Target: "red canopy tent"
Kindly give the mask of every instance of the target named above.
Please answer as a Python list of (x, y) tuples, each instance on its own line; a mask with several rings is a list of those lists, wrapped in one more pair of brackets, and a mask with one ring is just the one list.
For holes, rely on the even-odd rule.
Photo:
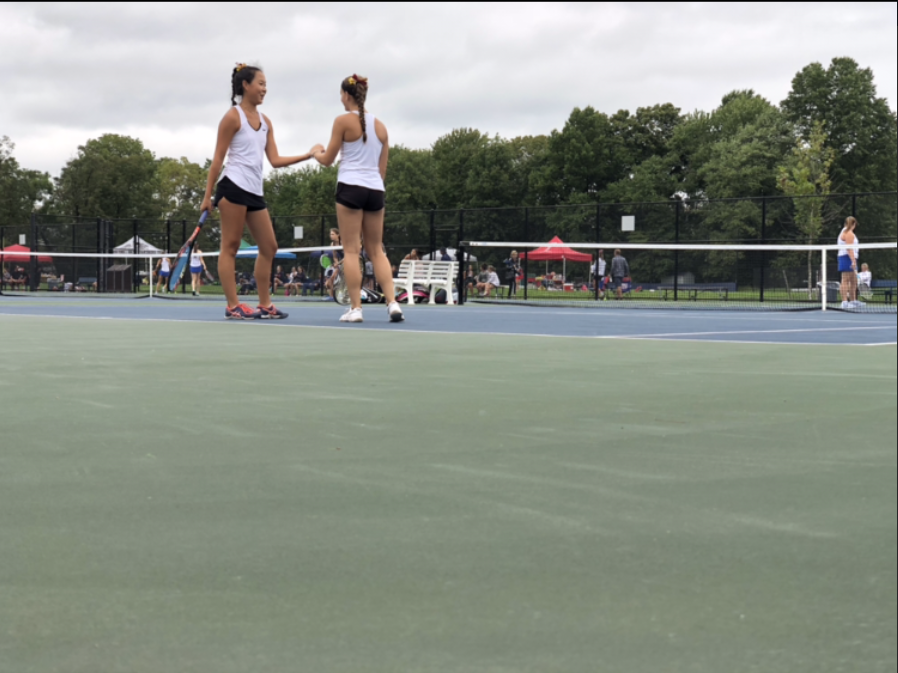
[[(19, 245), (12, 245), (0, 251), (0, 263), (5, 263), (24, 264), (30, 262), (31, 258), (31, 250), (27, 247)], [(53, 264), (52, 256), (40, 255), (36, 258), (39, 264)]]
[(521, 254), (521, 259), (527, 259), (531, 261), (562, 261), (564, 264), (563, 275), (566, 279), (566, 261), (590, 263), (593, 261), (590, 254), (578, 252), (569, 247), (563, 245), (563, 242), (557, 235), (548, 243), (553, 244), (562, 244), (555, 247), (544, 247), (528, 252)]

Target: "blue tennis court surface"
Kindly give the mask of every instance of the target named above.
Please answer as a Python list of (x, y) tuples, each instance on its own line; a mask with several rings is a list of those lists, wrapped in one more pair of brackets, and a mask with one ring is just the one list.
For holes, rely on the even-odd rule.
[[(340, 324), (338, 320), (344, 308), (331, 304), (285, 304), (281, 307), (290, 313), (289, 319), (275, 323), (258, 323), (250, 328), (313, 328), (397, 331), (452, 334), (487, 334), (538, 337), (719, 342), (773, 344), (886, 346), (898, 343), (895, 315), (851, 314), (836, 312), (798, 312), (794, 313), (675, 311), (594, 310), (570, 308), (533, 308), (520, 306), (410, 307), (404, 309), (408, 320), (400, 325), (389, 324), (384, 306), (365, 307), (366, 323), (359, 325)], [(223, 319), (224, 305), (221, 301), (199, 300), (174, 301), (159, 299), (140, 299), (0, 297), (0, 316), (42, 316), (47, 317), (122, 320), (227, 322)]]

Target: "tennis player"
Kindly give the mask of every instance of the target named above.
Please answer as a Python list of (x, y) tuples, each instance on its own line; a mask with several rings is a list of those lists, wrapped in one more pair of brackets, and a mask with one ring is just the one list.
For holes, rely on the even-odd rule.
[[(282, 168), (308, 160), (323, 148), (317, 146), (304, 156), (283, 157), (279, 154), (270, 120), (258, 110), (267, 93), (267, 80), (261, 68), (239, 64), (232, 71), (232, 107), (224, 116), (219, 126), (216, 147), (201, 209), (209, 212), (216, 206), (221, 214), (221, 253), (218, 261), (220, 282), (228, 303), (225, 315), (227, 319), (282, 319), (288, 316), (272, 304), (269, 287), (273, 260), (277, 250), (277, 242), (263, 193), (263, 162), (265, 155), (273, 168)], [(259, 305), (255, 311), (238, 300), (235, 269), (235, 262), (245, 224), (259, 248), (254, 271), (259, 297)], [(225, 155), (229, 162), (224, 166)]]
[(157, 279), (156, 294), (159, 294), (162, 287), (167, 293), (168, 281), (171, 275), (171, 260), (167, 257), (161, 257), (157, 263), (155, 268), (157, 275)]
[(353, 75), (342, 80), (340, 95), (346, 113), (336, 118), (327, 149), (316, 152), (315, 157), (323, 166), (331, 166), (341, 154), (336, 195), (336, 211), (344, 255), (343, 271), (350, 298), (350, 308), (339, 320), (354, 323), (363, 322), (361, 303), (362, 272), (359, 261), (362, 238), (368, 256), (374, 267), (375, 278), (389, 300), (388, 313), (391, 322), (401, 322), (405, 318), (395, 298), (395, 290), (389, 262), (383, 250), (385, 203), (385, 180), (389, 154), (388, 132), (384, 124), (365, 109), (369, 86), (366, 78)]
[(843, 309), (864, 307), (864, 303), (857, 300), (858, 274), (858, 263), (859, 241), (855, 233), (858, 223), (854, 217), (848, 217), (838, 239), (838, 269), (841, 275), (841, 296)]
[(201, 275), (207, 271), (206, 265), (200, 249), (195, 246), (191, 254), (189, 265), (190, 265), (192, 296), (199, 296), (199, 288), (202, 286)]

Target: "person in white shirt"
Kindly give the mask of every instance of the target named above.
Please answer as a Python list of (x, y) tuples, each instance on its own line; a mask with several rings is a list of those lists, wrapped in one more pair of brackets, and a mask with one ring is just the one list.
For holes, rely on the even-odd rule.
[(607, 263), (604, 257), (604, 251), (599, 249), (596, 263), (592, 265), (592, 272), (594, 277), (594, 281), (599, 289), (599, 297), (604, 299), (605, 291), (605, 276), (607, 268)]
[(350, 309), (340, 318), (340, 322), (363, 323), (361, 300), (363, 273), (359, 260), (363, 240), (368, 259), (372, 262), (376, 279), (387, 298), (387, 313), (391, 323), (405, 320), (402, 311), (395, 299), (395, 289), (389, 261), (384, 252), (383, 245), (385, 210), (385, 182), (390, 148), (387, 127), (366, 109), (369, 81), (365, 78), (354, 74), (341, 81), (340, 96), (345, 112), (335, 119), (328, 147), (313, 154), (320, 164), (330, 167), (341, 155), (335, 199), (338, 224), (343, 245), (344, 261), (343, 272), (350, 299)]
[(201, 249), (197, 246), (192, 251), (189, 264), (191, 276), (191, 287), (193, 296), (199, 296), (199, 289), (202, 283), (201, 275), (207, 270)]
[[(321, 148), (316, 145), (304, 156), (280, 156), (271, 123), (259, 110), (267, 94), (267, 80), (261, 68), (239, 63), (231, 73), (231, 108), (219, 123), (217, 140), (201, 210), (210, 213), (217, 207), (221, 214), (221, 254), (218, 261), (218, 273), (227, 302), (226, 319), (284, 319), (288, 315), (275, 308), (271, 301), (270, 288), (271, 269), (278, 246), (263, 192), (263, 163), (265, 156), (273, 168), (283, 168), (311, 159)], [(237, 292), (235, 262), (244, 231), (248, 227), (258, 247), (254, 273), (259, 293), (259, 305), (255, 310), (239, 301)], [(224, 165), (226, 154), (228, 163)]]
[(872, 273), (869, 268), (868, 264), (864, 263), (861, 267), (861, 270), (858, 274), (858, 286), (866, 286), (866, 290), (872, 287)]
[(161, 289), (167, 292), (168, 283), (171, 273), (171, 260), (167, 257), (162, 257), (157, 263), (155, 268), (157, 275), (157, 280), (156, 293), (159, 294)]
[(860, 308), (865, 305), (857, 300), (859, 241), (855, 232), (859, 222), (853, 217), (848, 217), (837, 241), (838, 249), (838, 269), (841, 275), (841, 285), (842, 309)]

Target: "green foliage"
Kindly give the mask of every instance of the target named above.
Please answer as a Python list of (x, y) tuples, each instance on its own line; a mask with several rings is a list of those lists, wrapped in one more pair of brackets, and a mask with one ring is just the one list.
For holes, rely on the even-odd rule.
[(821, 125), (827, 137), (827, 146), (835, 152), (832, 174), (833, 190), (839, 192), (894, 191), (898, 180), (898, 136), (896, 132), (896, 117), (885, 99), (878, 97), (871, 69), (862, 69), (852, 58), (834, 58), (829, 67), (825, 68), (819, 63), (812, 63), (800, 71), (793, 80), (791, 92), (782, 104), (782, 110), (803, 138), (808, 139), (817, 124)]
[(204, 194), (209, 171), (183, 157), (178, 160), (170, 158), (160, 158), (157, 163), (157, 187), (156, 196), (160, 217), (164, 220), (195, 219)]
[[(835, 160), (835, 153), (827, 144), (827, 136), (822, 123), (813, 124), (807, 141), (799, 138), (791, 154), (779, 170), (780, 186), (784, 194), (794, 197), (827, 196), (831, 193), (832, 181), (830, 177), (830, 170)], [(823, 208), (824, 200), (817, 198), (796, 198), (795, 203), (796, 218), (795, 224), (805, 237), (808, 244), (814, 244), (823, 232), (824, 225)]]
[(52, 184), (48, 174), (21, 168), (13, 155), (15, 146), (8, 137), (4, 136), (0, 138), (0, 227), (16, 227), (21, 230), (28, 225), (31, 213), (43, 203), (52, 194)]
[(68, 162), (57, 179), (54, 206), (56, 212), (79, 217), (92, 216), (116, 219), (139, 218), (157, 218), (160, 212), (160, 204), (157, 198), (157, 163), (152, 152), (144, 148), (141, 140), (114, 134), (106, 134), (79, 147), (77, 156)]

